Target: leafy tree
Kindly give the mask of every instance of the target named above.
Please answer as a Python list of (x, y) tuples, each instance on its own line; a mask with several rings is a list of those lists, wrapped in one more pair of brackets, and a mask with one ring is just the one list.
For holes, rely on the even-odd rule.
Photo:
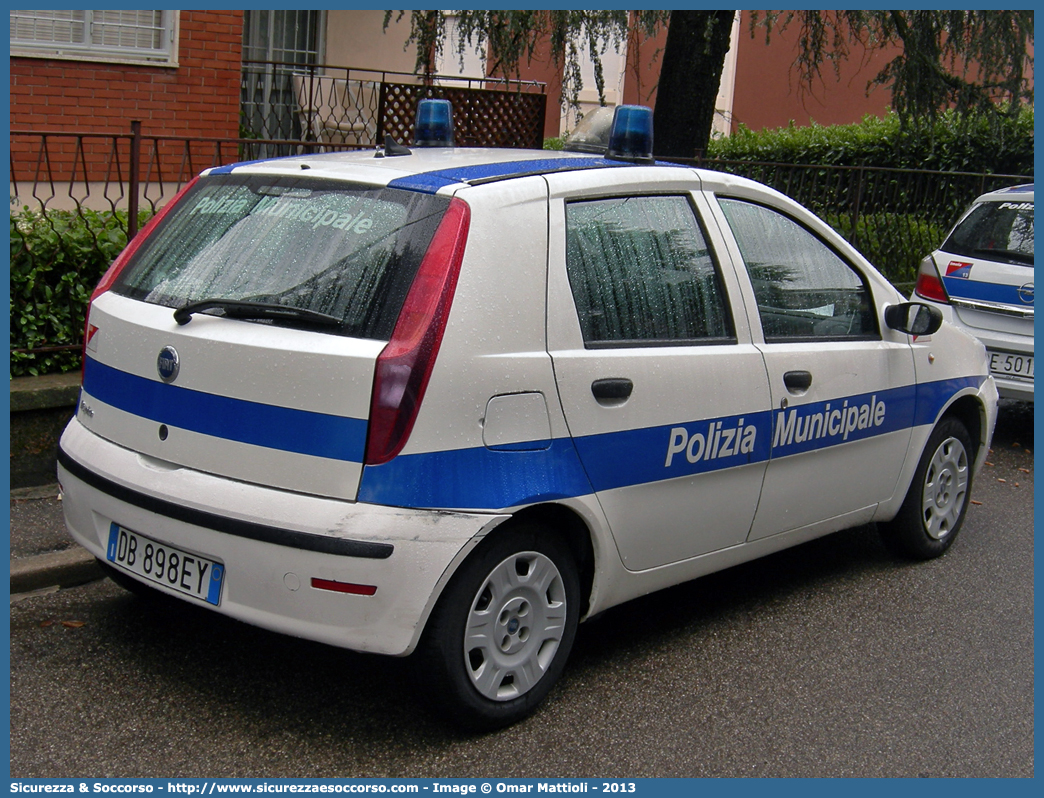
[(854, 46), (869, 51), (899, 49), (898, 54), (867, 84), (867, 91), (876, 86), (891, 87), (892, 107), (904, 126), (922, 120), (932, 124), (941, 112), (950, 108), (960, 117), (1008, 115), (1017, 116), (1023, 103), (1034, 101), (1030, 80), (1032, 75), (1033, 11), (918, 10), (772, 11), (762, 16), (752, 14), (751, 34), (759, 24), (765, 27), (767, 43), (772, 30), (782, 31), (792, 24), (798, 25), (800, 46), (797, 64), (801, 75), (809, 85), (822, 74), (823, 65), (830, 61), (837, 75), (840, 63), (850, 57)]
[[(1017, 114), (1022, 103), (1033, 101), (1029, 84), (1032, 71), (1033, 11), (879, 11), (853, 10), (770, 12), (752, 15), (751, 36), (762, 26), (767, 38), (791, 25), (799, 25), (798, 71), (809, 84), (821, 76), (824, 63), (831, 62), (835, 69), (859, 47), (867, 52), (897, 47), (900, 51), (868, 85), (890, 87), (893, 109), (905, 126), (919, 120), (933, 121), (940, 112), (951, 107), (959, 116)], [(517, 77), (523, 58), (530, 60), (545, 41), (553, 63), (563, 68), (563, 99), (575, 106), (581, 87), (581, 60), (586, 57), (593, 63), (598, 94), (604, 102), (604, 80), (601, 57), (609, 47), (619, 48), (634, 30), (649, 37), (667, 24), (655, 113), (657, 155), (691, 157), (708, 146), (716, 98), (735, 11), (701, 11), (474, 10), (456, 12), (459, 57), (470, 47), (492, 56), (492, 73)], [(430, 74), (444, 49), (450, 11), (412, 10), (409, 42), (417, 44), (417, 72)], [(395, 12), (386, 12), (386, 27)]]
[(657, 155), (672, 157), (691, 157), (706, 148), (711, 136), (716, 100), (725, 58), (730, 46), (730, 37), (735, 11), (712, 11), (676, 10), (671, 12), (658, 85), (654, 116), (655, 138), (654, 145)]
[[(583, 10), (467, 10), (457, 11), (415, 10), (410, 13), (411, 30), (407, 43), (417, 46), (416, 71), (420, 74), (434, 74), (438, 59), (445, 53), (450, 18), (456, 18), (457, 54), (462, 61), (468, 48), (490, 55), (493, 62), (487, 73), (517, 77), (523, 60), (533, 60), (539, 47), (546, 43), (552, 63), (563, 68), (562, 88), (563, 100), (578, 108), (578, 96), (582, 88), (581, 65), (585, 57), (593, 63), (596, 86), (600, 100), (604, 102), (604, 76), (601, 57), (610, 47), (621, 48), (634, 26), (651, 37), (670, 15), (667, 11)], [(388, 11), (385, 16), (385, 28), (396, 12)], [(397, 18), (401, 19), (407, 12), (399, 10)]]

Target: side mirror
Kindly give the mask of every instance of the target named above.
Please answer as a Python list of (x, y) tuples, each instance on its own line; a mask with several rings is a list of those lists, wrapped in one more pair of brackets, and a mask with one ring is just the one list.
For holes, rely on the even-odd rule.
[(885, 324), (890, 328), (910, 335), (919, 336), (930, 335), (938, 331), (942, 324), (943, 318), (942, 312), (937, 307), (917, 302), (908, 302), (886, 307), (884, 314)]

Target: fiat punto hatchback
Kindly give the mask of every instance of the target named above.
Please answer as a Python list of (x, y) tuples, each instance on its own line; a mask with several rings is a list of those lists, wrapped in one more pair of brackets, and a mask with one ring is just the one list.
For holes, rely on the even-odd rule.
[(977, 336), (987, 347), (990, 368), (1002, 397), (1032, 401), (1034, 394), (1034, 185), (1024, 185), (992, 192), (978, 198), (954, 227), (940, 248), (924, 259), (920, 267), (914, 297), (938, 305), (947, 320)]
[(923, 303), (909, 303), (829, 226), (783, 195), (744, 178), (652, 161), (647, 109), (624, 107), (605, 155), (395, 145), (372, 152), (309, 155), (209, 169), (186, 187), (128, 247), (99, 284), (89, 309), (81, 402), (60, 443), (59, 473), (68, 528), (124, 585), (163, 592), (265, 628), (360, 651), (415, 656), (427, 694), (461, 724), (486, 729), (517, 721), (535, 708), (563, 670), (579, 621), (632, 598), (855, 525), (876, 521), (890, 548), (915, 559), (939, 556), (957, 537), (995, 424), (997, 395), (983, 346)]

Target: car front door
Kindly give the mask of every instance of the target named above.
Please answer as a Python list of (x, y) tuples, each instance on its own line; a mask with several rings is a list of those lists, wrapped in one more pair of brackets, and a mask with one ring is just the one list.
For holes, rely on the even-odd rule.
[(756, 306), (762, 341), (757, 342), (765, 357), (773, 406), (770, 461), (750, 539), (821, 525), (840, 528), (869, 521), (879, 502), (892, 497), (907, 452), (914, 409), (915, 386), (913, 354), (907, 337), (884, 328), (880, 304), (873, 295), (875, 287), (883, 295), (889, 289), (876, 285), (806, 220), (802, 222), (780, 209), (745, 198), (718, 196), (718, 203), (749, 279), (748, 303)]
[[(560, 396), (570, 432), (611, 529), (625, 567), (636, 572), (744, 543), (748, 535), (762, 485), (768, 449), (768, 386), (762, 355), (751, 341), (746, 316), (732, 304), (739, 291), (737, 274), (722, 266), (697, 211), (705, 201), (699, 193), (666, 184), (642, 187), (657, 194), (629, 194), (606, 186), (604, 196), (575, 196), (575, 176), (552, 176), (548, 335)], [(663, 170), (649, 169), (651, 181)]]

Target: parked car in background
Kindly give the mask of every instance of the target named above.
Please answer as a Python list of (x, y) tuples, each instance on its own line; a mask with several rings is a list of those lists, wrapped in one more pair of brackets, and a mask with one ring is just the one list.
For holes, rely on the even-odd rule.
[(995, 425), (997, 396), (982, 345), (924, 302), (909, 302), (830, 227), (786, 196), (745, 178), (653, 161), (650, 114), (623, 107), (604, 154), (448, 147), (448, 115), (419, 123), (412, 149), (390, 142), (378, 152), (307, 155), (213, 168), (196, 179), (128, 246), (93, 294), (87, 326), (81, 403), (60, 442), (59, 474), (68, 529), (123, 585), (159, 591), (268, 629), (361, 651), (417, 657), (421, 690), (463, 725), (488, 729), (516, 721), (536, 708), (562, 671), (580, 621), (630, 599), (852, 526), (876, 521), (888, 546), (910, 558), (936, 558), (950, 548), (961, 527)]
[(939, 307), (947, 320), (979, 338), (987, 348), (991, 373), (995, 376), (1000, 396), (1033, 402), (1034, 391), (1034, 185), (1025, 185), (992, 192), (979, 197), (957, 223), (939, 249), (924, 259), (919, 270), (914, 297)]

